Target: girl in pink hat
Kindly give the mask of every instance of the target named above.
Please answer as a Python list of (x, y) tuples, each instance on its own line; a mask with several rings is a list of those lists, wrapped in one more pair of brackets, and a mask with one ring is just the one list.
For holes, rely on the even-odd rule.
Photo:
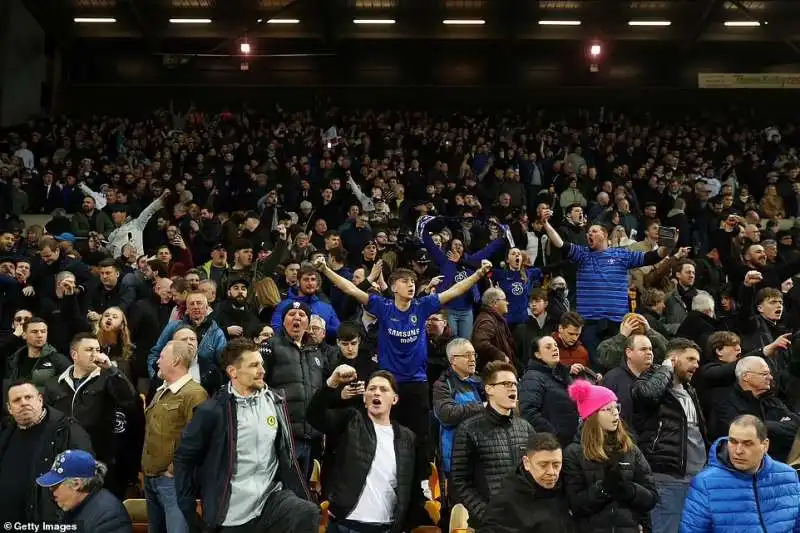
[(580, 442), (571, 443), (564, 452), (563, 478), (571, 510), (581, 532), (593, 532), (640, 533), (640, 525), (649, 531), (649, 511), (656, 505), (657, 493), (648, 463), (627, 432), (621, 419), (619, 406), (615, 393), (604, 387), (592, 385), (588, 381), (577, 380), (568, 388), (569, 395), (576, 404), (583, 425), (580, 431)]

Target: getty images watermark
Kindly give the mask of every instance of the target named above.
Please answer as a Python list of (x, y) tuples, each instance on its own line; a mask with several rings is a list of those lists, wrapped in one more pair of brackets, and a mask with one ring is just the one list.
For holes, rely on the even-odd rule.
[(64, 532), (78, 531), (78, 525), (76, 524), (41, 522), (3, 522), (3, 531), (10, 532), (29, 532), (34, 533), (49, 532), (66, 533)]

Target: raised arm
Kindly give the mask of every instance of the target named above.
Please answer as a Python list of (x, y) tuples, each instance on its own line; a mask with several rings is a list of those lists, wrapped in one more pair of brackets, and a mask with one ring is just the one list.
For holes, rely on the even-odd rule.
[(543, 228), (548, 237), (551, 242), (551, 244), (557, 248), (561, 248), (564, 246), (564, 242), (562, 238), (549, 222), (550, 218), (552, 217), (553, 213), (550, 209), (546, 209), (542, 214), (542, 218)]
[(369, 300), (369, 295), (360, 289), (350, 281), (330, 269), (324, 257), (320, 256), (314, 260), (314, 266), (331, 281), (331, 283), (341, 290), (341, 291), (355, 299), (362, 305), (366, 305)]
[[(491, 270), (492, 264), (487, 260), (482, 260), (480, 268), (467, 278), (458, 282), (445, 291), (439, 294), (439, 300), (441, 305), (445, 305), (451, 301), (461, 296), (471, 289), (475, 284)], [(333, 278), (328, 277), (333, 281)]]

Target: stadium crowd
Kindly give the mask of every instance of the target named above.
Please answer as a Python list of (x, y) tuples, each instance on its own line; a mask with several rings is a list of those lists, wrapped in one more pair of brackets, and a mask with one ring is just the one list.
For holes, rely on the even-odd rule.
[[(184, 114), (162, 109), (141, 120), (102, 116), (35, 121), (6, 132), (0, 140), (0, 345), (4, 416), (0, 440), (0, 516), (4, 523), (62, 523), (101, 533), (133, 532), (132, 503), (144, 498), (149, 533), (314, 533), (402, 533), (424, 526), (472, 528), (479, 533), (590, 532), (800, 532), (800, 383), (800, 347), (793, 333), (800, 324), (800, 224), (800, 130), (742, 118), (724, 126), (711, 118), (664, 121), (605, 112), (596, 120), (586, 112), (551, 121), (548, 113), (472, 112), (444, 117), (409, 111), (206, 112), (193, 108)], [(28, 214), (49, 214), (46, 225), (24, 224)]]

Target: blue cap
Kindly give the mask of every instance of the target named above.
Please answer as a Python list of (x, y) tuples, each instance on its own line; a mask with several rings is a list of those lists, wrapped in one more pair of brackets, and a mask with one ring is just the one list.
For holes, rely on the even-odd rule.
[(66, 232), (55, 236), (55, 239), (58, 241), (74, 242), (76, 239), (75, 235), (71, 233), (66, 233)]
[(97, 463), (92, 454), (82, 450), (67, 450), (57, 456), (52, 466), (50, 471), (40, 476), (36, 479), (36, 483), (40, 486), (45, 487), (52, 487), (57, 485), (70, 478), (90, 478), (95, 476)]

